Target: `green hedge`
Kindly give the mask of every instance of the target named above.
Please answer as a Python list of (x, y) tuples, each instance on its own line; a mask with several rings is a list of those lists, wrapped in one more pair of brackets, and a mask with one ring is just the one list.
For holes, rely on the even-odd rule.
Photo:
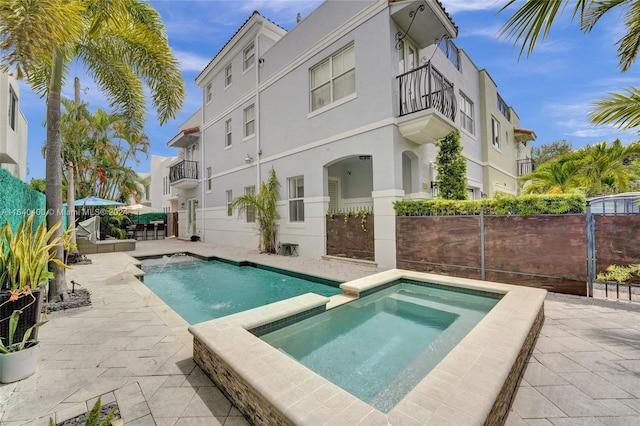
[(0, 228), (7, 220), (15, 232), (22, 218), (28, 216), (31, 211), (35, 211), (36, 215), (34, 222), (34, 227), (37, 227), (41, 222), (45, 220), (46, 212), (46, 206), (45, 195), (37, 191), (30, 189), (27, 184), (11, 175), (7, 170), (0, 168)]
[(524, 195), (520, 196), (502, 195), (489, 199), (455, 201), (457, 200), (414, 200), (398, 201), (394, 203), (394, 208), (398, 216), (439, 216), (462, 215), (478, 215), (482, 212), (492, 215), (518, 215), (523, 216), (547, 214), (575, 214), (586, 213), (586, 199), (583, 195), (573, 194), (563, 194), (561, 195)]

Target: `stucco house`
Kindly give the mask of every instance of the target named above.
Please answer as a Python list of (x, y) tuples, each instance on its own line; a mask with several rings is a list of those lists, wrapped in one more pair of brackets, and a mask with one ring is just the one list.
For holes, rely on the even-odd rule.
[(519, 117), (497, 92), (497, 86), (487, 71), (478, 69), (466, 53), (453, 44), (459, 30), (438, 0), (363, 0), (355, 1), (326, 1), (288, 32), (255, 11), (195, 80), (203, 91), (202, 108), (185, 123), (167, 145), (179, 149), (179, 157), (171, 167), (170, 179), (180, 212), (180, 236), (197, 235), (204, 241), (251, 247), (258, 246), (258, 235), (251, 217), (239, 217), (227, 207), (235, 197), (256, 190), (273, 167), (281, 184), (279, 211), (279, 241), (297, 244), (300, 255), (317, 256), (325, 255), (325, 219), (328, 211), (369, 208), (373, 211), (375, 230), (375, 261), (382, 267), (395, 267), (395, 214), (391, 204), (397, 200), (437, 197), (436, 142), (453, 131), (459, 130), (467, 163), (467, 185), (469, 198), (491, 197), (496, 191), (515, 194), (518, 190), (517, 177), (531, 166), (529, 141), (536, 139), (533, 131), (521, 128)]
[(0, 120), (0, 167), (6, 169), (15, 177), (26, 182), (27, 174), (27, 136), (28, 128), (27, 121), (20, 108), (20, 92), (18, 82), (10, 71), (0, 71), (0, 117), (4, 117)]

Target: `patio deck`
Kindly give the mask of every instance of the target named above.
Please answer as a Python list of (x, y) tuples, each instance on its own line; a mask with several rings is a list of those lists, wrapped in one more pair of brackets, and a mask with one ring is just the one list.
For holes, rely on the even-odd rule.
[[(59, 422), (85, 412), (98, 395), (104, 404), (115, 400), (127, 425), (246, 425), (246, 421), (196, 365), (192, 358), (192, 339), (185, 322), (134, 278), (135, 260), (122, 252), (89, 255), (94, 264), (77, 266), (66, 275), (91, 291), (93, 306), (51, 313), (49, 323), (40, 330), (41, 348), (39, 368), (34, 376), (19, 382), (0, 386), (0, 424), (9, 426), (26, 425), (46, 425), (50, 416)], [(546, 320), (513, 403), (507, 425), (542, 424), (640, 424), (640, 305), (549, 294), (545, 301)], [(344, 281), (380, 272), (375, 266), (307, 258), (266, 255), (238, 248), (169, 239), (156, 241), (139, 241), (131, 255), (144, 256), (183, 252), (256, 262)], [(419, 418), (414, 424), (424, 424)]]

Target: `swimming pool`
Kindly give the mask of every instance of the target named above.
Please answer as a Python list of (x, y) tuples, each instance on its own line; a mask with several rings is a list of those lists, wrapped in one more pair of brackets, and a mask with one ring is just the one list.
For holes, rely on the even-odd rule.
[(336, 283), (332, 286), (330, 281), (317, 278), (287, 275), (285, 271), (266, 269), (254, 264), (238, 264), (220, 260), (203, 260), (188, 256), (166, 257), (160, 259), (142, 260), (142, 268), (145, 273), (143, 283), (191, 325), (271, 303), (310, 292), (326, 296), (343, 293)]
[(486, 295), (470, 294), (454, 287), (436, 287), (409, 281), (404, 281), (390, 287), (321, 314), (295, 323), (261, 336), (262, 340), (291, 356), (299, 362), (383, 413), (389, 412), (498, 302), (501, 295)]
[[(501, 294), (502, 298), (458, 344), (388, 412), (382, 412), (346, 391), (258, 337), (256, 330), (274, 331), (272, 324), (295, 322), (297, 316), (314, 309), (323, 308), (329, 302), (328, 298), (310, 293), (269, 305), (191, 326), (189, 330), (193, 337), (193, 359), (250, 421), (256, 423), (308, 425), (327, 424), (361, 425), (368, 424), (503, 424), (506, 419), (514, 393), (544, 319), (544, 290), (492, 282), (436, 275), (396, 269), (340, 284), (345, 294), (366, 297), (374, 290), (399, 280), (411, 280), (457, 287), (472, 291)], [(343, 361), (336, 359), (336, 366)]]

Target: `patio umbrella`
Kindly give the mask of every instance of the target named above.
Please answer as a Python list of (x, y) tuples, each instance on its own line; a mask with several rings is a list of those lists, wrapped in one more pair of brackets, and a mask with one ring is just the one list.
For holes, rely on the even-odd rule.
[(74, 206), (90, 206), (94, 207), (99, 206), (122, 206), (125, 204), (123, 203), (112, 200), (104, 199), (98, 197), (92, 196), (80, 199), (74, 201)]

